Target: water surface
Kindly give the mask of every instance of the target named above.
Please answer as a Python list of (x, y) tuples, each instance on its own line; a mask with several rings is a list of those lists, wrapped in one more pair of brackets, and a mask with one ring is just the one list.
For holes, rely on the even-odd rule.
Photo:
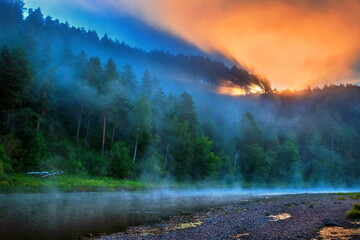
[(56, 240), (69, 239), (78, 239), (88, 233), (94, 234), (120, 232), (125, 230), (130, 226), (150, 223), (158, 219), (197, 210), (203, 210), (208, 208), (246, 201), (252, 198), (264, 197), (279, 194), (260, 191), (216, 190), (205, 190), (191, 191), (184, 190), (180, 191), (129, 192), (103, 193), (60, 193), (38, 194), (0, 194), (0, 240), (12, 240), (25, 239), (29, 240), (52, 239)]

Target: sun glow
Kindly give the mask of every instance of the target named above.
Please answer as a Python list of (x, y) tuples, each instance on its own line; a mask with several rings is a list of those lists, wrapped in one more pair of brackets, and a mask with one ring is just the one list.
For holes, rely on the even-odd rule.
[[(289, 88), (303, 88), (309, 85), (322, 85), (328, 83), (350, 82), (355, 77), (359, 75), (356, 65), (359, 61), (360, 51), (360, 1), (355, 0), (339, 1), (335, 0), (321, 1), (305, 0), (301, 1), (283, 0), (261, 0), (257, 1), (247, 0), (174, 0), (170, 1), (156, 0), (141, 1), (125, 0), (103, 0), (107, 5), (118, 11), (125, 12), (141, 19), (148, 24), (177, 36), (209, 53), (221, 53), (250, 70), (263, 74), (275, 85), (282, 89)], [(220, 88), (224, 91), (234, 95), (247, 94), (239, 88)], [(258, 93), (258, 88), (253, 91)], [(86, 0), (76, 0), (81, 2)]]
[(240, 86), (235, 84), (230, 81), (221, 81), (221, 83), (219, 87), (218, 85), (217, 92), (217, 93), (222, 95), (239, 96), (248, 95), (253, 94), (253, 95), (265, 93), (264, 89), (263, 89), (259, 86), (254, 84), (249, 86), (243, 87)]

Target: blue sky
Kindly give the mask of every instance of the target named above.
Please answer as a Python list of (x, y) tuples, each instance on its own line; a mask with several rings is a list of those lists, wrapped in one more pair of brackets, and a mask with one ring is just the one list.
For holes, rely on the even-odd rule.
[(195, 47), (167, 33), (160, 31), (148, 26), (141, 21), (129, 16), (119, 14), (119, 12), (103, 11), (91, 11), (88, 9), (80, 7), (70, 1), (48, 0), (25, 0), (25, 8), (36, 8), (40, 7), (44, 16), (48, 15), (63, 22), (67, 21), (71, 25), (77, 27), (83, 27), (88, 30), (96, 30), (101, 38), (106, 33), (112, 38), (116, 38), (127, 43), (129, 45), (147, 50), (159, 49), (175, 53), (200, 53), (200, 51)]

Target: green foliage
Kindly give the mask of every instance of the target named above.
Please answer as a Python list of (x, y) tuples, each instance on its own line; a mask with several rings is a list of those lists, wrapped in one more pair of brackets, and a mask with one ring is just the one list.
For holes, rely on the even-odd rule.
[(357, 204), (354, 204), (352, 209), (347, 212), (346, 215), (347, 218), (357, 220), (355, 219), (360, 219), (360, 203), (355, 203)]
[[(243, 181), (243, 184), (299, 185), (358, 186), (360, 177), (360, 151), (356, 150), (360, 143), (360, 111), (357, 103), (360, 99), (360, 87), (355, 85), (330, 85), (287, 95), (271, 93), (269, 83), (236, 66), (229, 68), (222, 63), (199, 56), (172, 55), (159, 51), (148, 53), (112, 40), (106, 35), (100, 39), (95, 31), (71, 28), (68, 24), (44, 16), (39, 9), (29, 10), (27, 17), (23, 18), (24, 4), (21, 0), (0, 1), (0, 149), (0, 174), (21, 173), (30, 170), (62, 170), (66, 173), (97, 176), (114, 176), (118, 178), (134, 178), (155, 179), (166, 176), (180, 180), (208, 180)], [(200, 77), (211, 85), (218, 83), (216, 79), (237, 79), (237, 84), (245, 87), (252, 83), (259, 83), (267, 93), (258, 97), (221, 98), (220, 103), (209, 98), (195, 97), (201, 101), (194, 102), (193, 96), (188, 93), (177, 95), (165, 93), (161, 88), (153, 67), (160, 63), (166, 67), (184, 67), (190, 75)], [(145, 71), (138, 84), (132, 65), (118, 66), (116, 62), (130, 59), (133, 63), (140, 59), (152, 62), (150, 71)], [(84, 189), (93, 184), (84, 179), (76, 179), (85, 183)], [(103, 133), (105, 138), (104, 156), (101, 156)], [(85, 51), (102, 55), (88, 57)], [(104, 105), (108, 108), (106, 121), (104, 121)], [(4, 180), (2, 186), (15, 184)], [(65, 181), (64, 188), (75, 185)], [(131, 162), (137, 152), (134, 167)], [(142, 62), (134, 67), (143, 68)], [(25, 178), (36, 185), (42, 184)], [(79, 52), (79, 42), (84, 50)], [(103, 132), (104, 122), (107, 129)]]
[(109, 90), (109, 83), (111, 82), (119, 79), (119, 74), (117, 70), (117, 66), (113, 58), (110, 58), (107, 62), (105, 66), (104, 77), (104, 82), (102, 87), (101, 90), (103, 93), (107, 93)]
[(218, 177), (220, 168), (222, 163), (220, 158), (214, 154), (211, 150), (212, 146), (212, 142), (206, 137), (200, 137), (195, 140), (194, 145), (193, 161), (192, 165), (193, 167), (192, 176), (196, 179), (214, 178)]
[(102, 93), (104, 89), (105, 85), (103, 79), (102, 81), (103, 73), (103, 69), (101, 63), (101, 61), (99, 57), (91, 57), (88, 61), (86, 67), (86, 72), (84, 75), (89, 84)]
[(151, 76), (148, 70), (145, 70), (144, 74), (141, 80), (140, 91), (141, 94), (149, 98), (150, 100), (153, 96), (153, 86), (151, 78)]
[(355, 193), (351, 192), (349, 193), (334, 193), (334, 195), (349, 196), (351, 199), (356, 200), (360, 199), (360, 193)]
[(131, 171), (132, 167), (132, 160), (129, 155), (129, 151), (127, 147), (124, 142), (116, 142), (114, 146), (114, 147), (111, 159), (111, 163), (110, 167), (112, 176), (122, 178), (127, 178), (129, 175)]
[(136, 91), (137, 86), (136, 83), (136, 77), (134, 74), (132, 67), (130, 65), (126, 65), (123, 67), (123, 71), (121, 73), (121, 79), (122, 83), (129, 92), (130, 94), (134, 94)]
[(84, 175), (61, 175), (45, 178), (45, 179), (23, 174), (17, 174), (6, 177), (5, 181), (0, 181), (0, 191), (11, 192), (17, 191), (22, 192), (50, 192), (56, 190), (68, 192), (89, 191), (116, 191), (121, 189), (130, 190), (138, 190), (142, 189), (147, 186), (151, 187), (151, 185), (143, 183), (138, 181), (126, 180), (115, 179), (106, 177), (91, 177)]
[(245, 181), (249, 182), (258, 183), (262, 183), (268, 179), (269, 175), (269, 166), (266, 160), (266, 155), (263, 148), (258, 144), (249, 144), (244, 147), (242, 155), (240, 157), (239, 163), (240, 171)]
[(139, 149), (145, 149), (150, 143), (152, 139), (152, 111), (151, 104), (146, 96), (142, 95), (138, 100), (136, 103), (133, 111), (134, 117), (132, 121), (132, 134), (134, 139), (138, 141)]
[(20, 85), (21, 83), (19, 78), (18, 80), (17, 72), (18, 70), (15, 61), (14, 56), (12, 55), (7, 47), (3, 47), (0, 54), (0, 86), (1, 84), (0, 93), (1, 98), (0, 103), (0, 108), (2, 111), (6, 110), (10, 110), (19, 106), (21, 102), (20, 93)]
[(194, 102), (192, 97), (189, 93), (184, 93), (180, 96), (180, 100), (178, 108), (177, 106), (178, 112), (178, 117), (180, 122), (184, 122), (187, 121), (189, 126), (189, 130), (192, 135), (195, 135), (198, 125), (197, 115)]
[(41, 133), (37, 133), (32, 140), (31, 144), (32, 148), (26, 162), (25, 163), (25, 169), (28, 171), (36, 171), (38, 168), (41, 161), (45, 158), (47, 151), (47, 144), (45, 139)]
[(241, 130), (240, 132), (242, 136), (242, 142), (246, 143), (247, 144), (258, 144), (262, 143), (262, 133), (252, 114), (249, 112), (244, 113), (244, 114), (240, 124), (241, 124)]
[[(44, 166), (51, 166), (55, 169), (64, 170), (66, 173), (75, 174), (81, 173), (84, 169), (83, 163), (84, 162), (80, 161), (88, 155), (83, 156), (81, 151), (78, 151), (74, 145), (74, 143), (68, 140), (64, 139), (54, 143), (53, 148), (54, 153), (51, 158), (45, 159)], [(91, 157), (88, 161), (93, 161), (94, 168), (98, 167), (99, 164), (96, 164), (96, 160), (99, 159), (95, 157)], [(46, 163), (51, 160), (53, 161), (50, 163)], [(100, 174), (101, 170), (96, 173)]]
[(19, 159), (21, 159), (24, 154), (24, 153), (20, 139), (16, 138), (16, 136), (11, 132), (0, 138), (2, 143), (3, 144), (5, 148), (7, 153), (11, 159), (11, 165), (13, 170), (17, 170), (17, 167), (19, 167)]
[(147, 181), (155, 182), (162, 177), (163, 173), (162, 167), (161, 163), (163, 162), (163, 158), (162, 157), (155, 149), (151, 148), (150, 148), (146, 154), (141, 162), (140, 169), (136, 170), (139, 171), (141, 175), (140, 176), (142, 180)]
[(2, 146), (0, 143), (0, 179), (4, 177), (7, 174), (11, 173), (12, 170), (11, 165), (11, 160), (7, 153), (6, 149), (3, 144)]
[(300, 172), (300, 155), (297, 147), (294, 143), (287, 141), (284, 142), (284, 143), (280, 145), (277, 149), (277, 156), (278, 160), (276, 163), (276, 169), (274, 170), (277, 177), (281, 181), (285, 181), (291, 184), (301, 183), (302, 179)]

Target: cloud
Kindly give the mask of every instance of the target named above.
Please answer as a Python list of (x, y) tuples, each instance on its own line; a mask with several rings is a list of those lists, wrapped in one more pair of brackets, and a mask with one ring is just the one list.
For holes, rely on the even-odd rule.
[(168, 32), (192, 44), (209, 53), (221, 53), (259, 74), (264, 75), (271, 81), (274, 87), (283, 88), (293, 88), (343, 82), (359, 81), (358, 72), (355, 67), (360, 57), (360, 1), (356, 0), (240, 0), (61, 0), (53, 0), (54, 3), (70, 3), (94, 13), (128, 15), (139, 19), (148, 25), (157, 29)]
[[(99, 1), (93, 0), (92, 2), (100, 5), (111, 11), (116, 11), (137, 17), (153, 27), (170, 32), (207, 52), (220, 52), (246, 66), (253, 71), (263, 74), (270, 79), (275, 87), (286, 88), (295, 88), (332, 82), (353, 81), (356, 77), (356, 73), (353, 67), (360, 54), (360, 1), (354, 0), (339, 1), (335, 0), (304, 0), (300, 1), (290, 0), (148, 0), (109, 0)], [(83, 3), (89, 1), (77, 1)]]

